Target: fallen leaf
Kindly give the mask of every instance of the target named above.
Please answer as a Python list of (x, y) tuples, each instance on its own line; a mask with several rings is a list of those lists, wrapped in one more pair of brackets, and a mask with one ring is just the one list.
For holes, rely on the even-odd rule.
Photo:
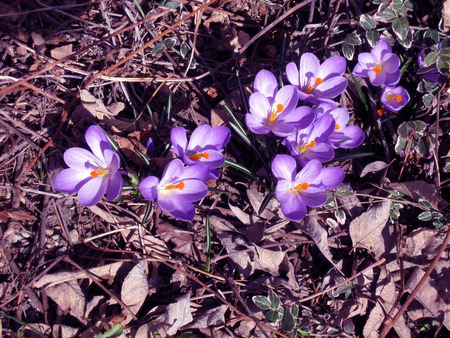
[(368, 181), (374, 183), (379, 183), (382, 178), (386, 175), (388, 168), (388, 164), (382, 161), (375, 161), (370, 163), (364, 167), (360, 174), (360, 178), (364, 180), (364, 181)]
[(442, 210), (450, 204), (442, 198), (437, 190), (435, 185), (430, 184), (423, 181), (411, 181), (409, 182), (403, 182), (391, 183), (389, 186), (390, 189), (396, 190), (408, 196), (417, 202), (421, 199), (425, 199), (430, 202), (433, 207), (437, 210)]
[(332, 254), (328, 246), (328, 233), (326, 229), (320, 225), (318, 221), (312, 217), (308, 216), (298, 222), (294, 222), (295, 226), (300, 230), (309, 236), (315, 243), (318, 248), (327, 259), (334, 265), (333, 259), (332, 258)]
[(50, 52), (51, 57), (58, 60), (63, 58), (71, 54), (72, 54), (73, 48), (72, 44), (68, 44), (60, 47), (53, 48)]
[(98, 99), (87, 90), (85, 89), (80, 90), (81, 106), (91, 114), (100, 120), (113, 117), (114, 115), (107, 109), (102, 100)]
[[(131, 312), (136, 315), (140, 309), (146, 298), (148, 294), (148, 287), (149, 285), (147, 275), (147, 266), (145, 261), (141, 261), (134, 266), (125, 278), (122, 285), (121, 292), (121, 299), (128, 307)], [(127, 317), (129, 318), (125, 319), (124, 324), (128, 323), (133, 319), (131, 315)], [(124, 310), (124, 314), (128, 315), (129, 314), (127, 309), (122, 309)]]
[(46, 290), (47, 295), (58, 305), (65, 314), (69, 313), (76, 318), (83, 324), (87, 324), (87, 321), (84, 316), (85, 312), (85, 297), (79, 285), (76, 280), (72, 280), (55, 286), (49, 287)]
[(140, 152), (145, 156), (147, 156), (147, 150), (145, 147), (136, 136), (137, 135), (133, 133), (126, 137), (122, 137), (117, 135), (112, 136), (114, 140), (117, 144), (122, 152), (124, 153), (125, 157), (130, 160), (136, 164), (140, 166), (145, 166), (146, 163), (140, 154), (136, 150)]
[(213, 337), (214, 335), (213, 330), (213, 326), (217, 325), (221, 325), (225, 324), (225, 312), (229, 306), (223, 305), (218, 307), (212, 308), (205, 311), (198, 311), (195, 316), (192, 322), (184, 326), (183, 325), (183, 330), (192, 329), (197, 329), (201, 331), (205, 335), (209, 337)]

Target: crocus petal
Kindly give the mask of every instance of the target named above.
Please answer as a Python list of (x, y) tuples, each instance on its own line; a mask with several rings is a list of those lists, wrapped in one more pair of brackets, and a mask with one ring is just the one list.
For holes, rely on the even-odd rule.
[(400, 69), (397, 69), (395, 72), (391, 73), (387, 73), (386, 76), (385, 82), (384, 84), (388, 86), (393, 86), (397, 84), (400, 81), (401, 75)]
[(307, 106), (300, 106), (290, 112), (287, 112), (285, 115), (281, 116), (282, 121), (285, 123), (293, 124), (297, 130), (306, 128), (312, 123), (315, 117), (315, 113), (314, 113), (313, 109)]
[(371, 84), (375, 86), (380, 86), (385, 83), (386, 79), (386, 72), (384, 71), (379, 72), (381, 73), (376, 74), (375, 71), (371, 70), (369, 70), (368, 73)]
[(296, 169), (297, 165), (295, 159), (291, 156), (283, 154), (278, 154), (273, 161), (271, 168), (274, 175), (278, 180), (286, 180), (292, 182), (296, 173)]
[(286, 137), (291, 134), (295, 132), (297, 129), (295, 125), (291, 123), (286, 123), (283, 121), (274, 121), (276, 122), (272, 125), (271, 130), (273, 134), (279, 137)]
[(392, 51), (392, 48), (388, 41), (384, 39), (380, 39), (377, 44), (371, 51), (371, 52), (377, 59), (381, 60), (384, 54), (393, 52)]
[(295, 178), (295, 182), (299, 184), (305, 182), (310, 182), (314, 180), (319, 174), (322, 168), (322, 164), (317, 160), (310, 160), (304, 167), (296, 176)]
[(311, 140), (322, 141), (327, 141), (327, 140), (329, 136), (335, 129), (335, 123), (336, 123), (332, 115), (327, 114), (320, 117), (316, 120), (311, 128), (312, 128), (311, 135), (310, 133), (310, 138)]
[(342, 183), (343, 179), (344, 179), (345, 173), (341, 168), (337, 167), (330, 167), (326, 168), (323, 168), (318, 178), (321, 182), (326, 188), (326, 190), (334, 189), (335, 188)]
[(211, 126), (207, 124), (203, 124), (203, 125), (198, 126), (193, 132), (190, 138), (188, 146), (188, 149), (193, 150), (191, 149), (196, 149), (196, 147), (202, 148), (205, 143), (207, 143), (211, 135)]
[(344, 91), (348, 84), (348, 80), (344, 77), (333, 77), (318, 85), (311, 92), (315, 97), (319, 99), (323, 98), (328, 99), (333, 99)]
[(364, 68), (358, 63), (354, 68), (352, 73), (357, 76), (365, 78), (366, 77), (368, 77), (368, 73), (369, 69), (365, 68)]
[(345, 127), (347, 124), (349, 120), (349, 114), (347, 110), (343, 108), (338, 108), (331, 111), (330, 114), (334, 119), (336, 123), (335, 130), (339, 130)]
[(370, 53), (364, 52), (366, 53), (360, 53), (358, 56), (358, 64), (364, 69), (370, 69), (376, 66), (378, 62), (374, 57), (375, 56), (371, 53)]
[(92, 178), (87, 171), (80, 171), (72, 168), (68, 168), (61, 171), (57, 176), (54, 182), (54, 187), (62, 192), (71, 193), (78, 191), (84, 184)]
[(207, 166), (203, 165), (196, 164), (188, 167), (184, 169), (181, 175), (179, 175), (177, 180), (179, 181), (187, 179), (197, 179), (203, 182), (207, 181), (208, 173), (209, 171)]
[(177, 204), (176, 208), (169, 212), (173, 215), (173, 216), (183, 221), (190, 222), (194, 219), (195, 213), (195, 206), (191, 203), (187, 202), (181, 203), (179, 201), (179, 204)]
[(101, 200), (105, 193), (108, 184), (108, 180), (106, 180), (101, 177), (97, 177), (90, 180), (83, 185), (78, 192), (78, 200), (81, 205), (88, 207), (94, 206), (96, 204)]
[(293, 221), (297, 221), (305, 217), (307, 213), (307, 209), (306, 206), (301, 199), (294, 195), (293, 194), (291, 199), (281, 204), (281, 210), (285, 217)]
[(103, 160), (103, 153), (105, 149), (111, 149), (111, 145), (103, 129), (97, 126), (93, 125), (88, 128), (85, 134), (85, 138), (88, 145), (92, 151), (94, 155)]
[(303, 87), (308, 85), (312, 79), (316, 78), (320, 68), (320, 64), (318, 58), (314, 54), (310, 53), (304, 53), (301, 58), (300, 63), (299, 71), (300, 77), (300, 86), (303, 90)]
[(298, 68), (294, 62), (291, 62), (287, 64), (286, 69), (286, 76), (291, 85), (299, 86), (299, 72)]
[(254, 92), (256, 93), (251, 94), (249, 98), (249, 103), (250, 113), (256, 117), (258, 119), (262, 121), (262, 120), (266, 119), (270, 115), (272, 107), (269, 103), (268, 99), (262, 94), (258, 92)]
[[(362, 129), (357, 126), (346, 126), (346, 127), (342, 129), (341, 133), (345, 138), (346, 139), (341, 141), (344, 141), (339, 143), (339, 147), (342, 148), (346, 149), (355, 148), (362, 144), (365, 138), (365, 135)], [(332, 138), (333, 134), (330, 136), (330, 140)]]
[(150, 176), (145, 178), (140, 182), (139, 186), (139, 190), (146, 200), (152, 201), (157, 198), (158, 194), (158, 187), (157, 189), (159, 182), (160, 182), (158, 178), (154, 176)]
[(286, 202), (292, 198), (291, 187), (292, 189), (292, 182), (282, 179), (283, 180), (279, 180), (275, 188), (275, 195), (277, 199), (280, 203), (282, 203)]
[(217, 127), (212, 128), (211, 132), (210, 139), (206, 140), (207, 144), (212, 145), (218, 150), (224, 148), (229, 141), (231, 132), (229, 128), (222, 126), (215, 126)]
[(171, 182), (177, 179), (183, 174), (184, 168), (183, 162), (179, 159), (174, 159), (166, 165), (166, 166), (163, 173), (162, 178), (163, 183), (166, 184), (166, 182)]
[(325, 204), (327, 200), (327, 196), (326, 192), (323, 192), (321, 196), (312, 198), (311, 197), (307, 197), (304, 195), (302, 196), (302, 200), (305, 204), (306, 205), (310, 207), (319, 207)]
[(64, 159), (67, 165), (71, 168), (76, 169), (80, 171), (90, 171), (96, 169), (100, 166), (105, 165), (104, 161), (95, 156), (94, 154), (87, 150), (82, 148), (74, 147), (65, 151), (64, 155)]
[(383, 66), (384, 70), (388, 73), (391, 73), (397, 70), (399, 67), (401, 63), (399, 58), (396, 54), (390, 53), (389, 54), (385, 54), (383, 58)]
[(211, 167), (209, 171), (208, 179), (217, 180), (219, 178), (220, 174), (220, 173), (219, 169), (213, 168), (215, 169), (211, 169)]
[(247, 127), (252, 133), (257, 134), (268, 134), (271, 130), (267, 128), (262, 121), (262, 120), (256, 118), (254, 115), (250, 114), (246, 114), (245, 119), (246, 125)]
[(208, 188), (203, 182), (196, 179), (189, 180), (183, 180), (184, 185), (183, 189), (173, 190), (173, 194), (171, 194), (171, 198), (175, 201), (182, 202), (191, 202), (198, 201), (202, 199), (206, 196), (208, 192)]
[(183, 127), (177, 127), (173, 129), (172, 128), (170, 139), (171, 137), (171, 142), (174, 148), (171, 151), (175, 153), (176, 155), (181, 156), (181, 155), (187, 148), (187, 140), (186, 129)]
[(324, 82), (332, 77), (341, 76), (343, 75), (346, 69), (346, 59), (343, 57), (339, 56), (335, 56), (329, 58), (323, 62), (320, 66), (320, 68), (317, 76), (323, 80)]
[(115, 174), (119, 168), (120, 166), (120, 157), (116, 151), (109, 149), (105, 149), (104, 154), (105, 161), (109, 170), (111, 174)]
[(108, 181), (107, 189), (106, 191), (107, 195), (107, 199), (110, 201), (117, 199), (120, 195), (122, 191), (123, 186), (123, 182), (122, 175), (119, 173), (115, 173)]
[(287, 112), (293, 110), (296, 106), (298, 102), (298, 95), (297, 91), (295, 87), (291, 85), (287, 85), (285, 86), (279, 90), (275, 97), (275, 101), (273, 105), (282, 104), (284, 108), (282, 114), (286, 111)]
[(270, 71), (264, 69), (260, 71), (259, 71), (255, 78), (254, 83), (254, 87), (255, 91), (262, 93), (265, 96), (269, 98), (273, 98), (275, 95), (278, 89), (278, 84), (276, 78)]
[(157, 200), (157, 204), (160, 209), (167, 212), (171, 212), (177, 208), (177, 207), (176, 203), (179, 201), (175, 201), (172, 197), (172, 194), (164, 195), (159, 194)]
[(224, 155), (220, 152), (216, 150), (209, 149), (205, 149), (200, 151), (204, 154), (208, 154), (208, 158), (202, 157), (199, 159), (193, 160), (193, 162), (199, 164), (207, 166), (210, 168), (216, 168), (224, 164), (225, 159)]

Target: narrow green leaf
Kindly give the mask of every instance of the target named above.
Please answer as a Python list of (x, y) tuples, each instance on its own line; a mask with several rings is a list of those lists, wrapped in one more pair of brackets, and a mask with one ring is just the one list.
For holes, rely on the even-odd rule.
[(181, 44), (180, 49), (180, 53), (183, 58), (184, 58), (191, 53), (191, 49), (189, 45), (185, 42), (183, 41)]
[(418, 215), (418, 219), (422, 221), (430, 221), (432, 218), (432, 213), (428, 211), (425, 211)]
[(267, 310), (271, 308), (271, 303), (269, 299), (267, 297), (263, 296), (254, 296), (252, 299), (255, 305), (259, 307), (259, 308), (263, 310)]
[(258, 211), (258, 215), (261, 215), (262, 213), (265, 209), (273, 197), (274, 195), (274, 191), (272, 191), (267, 194), (262, 202)]
[(379, 35), (378, 31), (374, 30), (368, 30), (366, 33), (366, 37), (371, 47), (373, 47), (377, 44), (379, 39)]
[(164, 44), (162, 43), (158, 43), (153, 47), (152, 52), (155, 56), (163, 53), (166, 48)]
[(348, 67), (347, 66), (347, 70), (351, 77), (353, 83), (355, 87), (364, 106), (366, 110), (366, 112), (369, 112), (369, 108), (367, 102), (367, 101), (359, 85), (354, 76)]
[(123, 330), (123, 326), (120, 324), (116, 324), (108, 331), (102, 334), (96, 335), (93, 337), (98, 338), (113, 338), (117, 337), (122, 334)]
[(353, 59), (354, 54), (355, 50), (354, 46), (344, 42), (342, 46), (342, 52), (345, 58), (350, 61), (351, 60)]
[(409, 23), (406, 17), (400, 17), (395, 19), (394, 19), (392, 23), (392, 27), (394, 32), (398, 37), (399, 39), (404, 40), (405, 40), (409, 31)]
[(386, 23), (392, 22), (397, 17), (393, 10), (389, 9), (385, 9), (387, 10), (383, 10), (383, 11), (376, 14), (376, 19), (379, 21)]
[(269, 189), (263, 181), (262, 181), (249, 170), (249, 169), (242, 165), (229, 160), (225, 160), (223, 167), (227, 167), (228, 166), (233, 168), (242, 172), (256, 181), (263, 186), (266, 191), (269, 192)]
[(368, 30), (375, 29), (377, 25), (377, 21), (372, 16), (364, 14), (360, 16), (360, 23), (362, 27), (366, 30)]
[(411, 47), (413, 38), (412, 30), (409, 29), (407, 32), (407, 35), (405, 39), (403, 39), (397, 38), (397, 40), (404, 48), (409, 49)]
[(430, 52), (425, 58), (423, 62), (424, 66), (427, 67), (431, 66), (432, 65), (437, 61), (439, 54), (436, 52)]
[(175, 45), (177, 41), (175, 38), (165, 38), (163, 42), (166, 48), (169, 49), (173, 48)]
[(268, 298), (271, 304), (271, 308), (275, 310), (277, 310), (280, 305), (280, 299), (271, 289), (269, 292)]
[(356, 32), (352, 32), (345, 37), (344, 42), (348, 44), (353, 46), (357, 45), (361, 45), (362, 41), (360, 37), (359, 36)]
[(209, 215), (207, 215), (206, 222), (206, 261), (205, 268), (206, 272), (210, 272), (210, 264), (211, 244), (211, 231)]
[(284, 314), (281, 324), (282, 329), (286, 332), (289, 333), (293, 331), (294, 330), (296, 326), (296, 322), (292, 314), (288, 311), (287, 310)]
[(269, 322), (274, 323), (278, 321), (279, 317), (279, 313), (276, 311), (272, 310), (268, 310), (264, 315), (265, 315), (265, 317)]

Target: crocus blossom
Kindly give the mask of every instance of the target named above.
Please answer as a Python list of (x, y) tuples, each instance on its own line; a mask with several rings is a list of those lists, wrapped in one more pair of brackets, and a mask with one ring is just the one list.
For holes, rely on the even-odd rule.
[(343, 92), (347, 86), (348, 80), (343, 75), (346, 69), (346, 62), (345, 58), (338, 56), (331, 57), (321, 64), (316, 56), (311, 53), (304, 53), (300, 59), (299, 70), (294, 62), (289, 63), (286, 67), (286, 74), (288, 81), (299, 89), (299, 99), (312, 104), (327, 103), (337, 105), (337, 103), (331, 100)]
[(196, 128), (191, 135), (189, 142), (187, 140), (186, 129), (182, 127), (177, 127), (171, 130), (171, 140), (173, 148), (170, 150), (180, 157), (186, 165), (200, 164), (208, 167), (210, 171), (209, 178), (213, 179), (217, 179), (219, 175), (219, 171), (217, 168), (224, 164), (225, 159), (223, 154), (224, 148), (229, 141), (230, 137), (230, 132), (229, 128), (222, 126), (217, 126), (213, 128), (210, 125), (204, 124)]
[(335, 128), (335, 122), (332, 116), (328, 114), (325, 115), (320, 116), (313, 124), (306, 128), (300, 130), (286, 137), (282, 142), (288, 149), (291, 155), (303, 166), (311, 160), (316, 159), (323, 163), (331, 160), (334, 156), (333, 146), (328, 138), (333, 132)]
[(342, 182), (345, 174), (341, 168), (335, 167), (323, 168), (319, 160), (311, 160), (301, 171), (297, 173), (297, 164), (294, 158), (288, 155), (277, 155), (272, 163), (272, 171), (274, 175), (278, 180), (275, 190), (276, 197), (281, 204), (281, 210), (285, 217), (293, 221), (297, 221), (305, 217), (307, 213), (307, 206), (312, 207), (317, 207), (321, 206), (326, 202), (328, 190), (335, 188)]
[[(436, 67), (436, 64), (434, 64), (433, 67), (429, 67), (425, 73), (423, 73), (423, 76), (427, 81), (431, 83), (435, 83), (439, 82), (440, 74)], [(424, 66), (424, 62), (426, 55), (427, 51), (429, 51), (429, 49), (425, 47), (419, 51), (417, 60), (421, 71), (423, 71), (425, 67)], [(441, 43), (439, 43), (438, 48), (439, 53), (441, 49)]]
[(117, 152), (111, 149), (111, 146), (103, 130), (97, 126), (90, 126), (86, 132), (85, 137), (86, 141), (92, 152), (82, 148), (74, 147), (67, 150), (64, 154), (64, 159), (69, 168), (61, 171), (56, 178), (54, 182), (55, 189), (68, 193), (78, 192), (78, 200), (81, 205), (89, 207), (98, 203), (102, 198), (106, 191), (108, 200), (113, 200), (119, 197), (122, 190), (123, 184), (122, 176), (118, 170), (120, 166), (120, 158)]
[(140, 182), (139, 186), (139, 190), (146, 199), (150, 201), (157, 200), (158, 207), (162, 210), (168, 212), (178, 219), (185, 221), (192, 221), (195, 214), (195, 209), (193, 202), (203, 199), (208, 194), (208, 189), (204, 182), (208, 177), (208, 167), (203, 165), (192, 165), (186, 168), (180, 159), (173, 159), (165, 168), (161, 180), (154, 176), (147, 177)]
[(306, 127), (313, 121), (314, 117), (312, 109), (305, 106), (297, 107), (298, 99), (298, 92), (294, 86), (287, 85), (279, 90), (276, 78), (273, 74), (266, 70), (261, 70), (257, 75), (255, 79), (254, 86), (255, 92), (250, 96), (249, 101), (250, 113), (246, 115), (245, 119), (248, 129), (255, 134), (267, 134), (271, 132), (277, 136), (284, 137), (295, 131)]
[(316, 115), (319, 117), (328, 114), (332, 116), (335, 122), (334, 131), (330, 134), (329, 139), (334, 148), (346, 148), (346, 149), (358, 147), (364, 140), (365, 136), (363, 131), (360, 127), (356, 126), (348, 126), (349, 117), (349, 113), (346, 109), (342, 108), (336, 108), (330, 105), (326, 104), (320, 104), (315, 110)]
[(410, 100), (410, 96), (406, 89), (400, 86), (395, 87), (387, 86), (383, 88), (381, 95), (381, 101), (389, 111), (393, 112), (397, 112), (403, 108)]
[(376, 86), (380, 86), (384, 84), (390, 86), (397, 84), (400, 80), (400, 60), (398, 56), (392, 53), (392, 49), (389, 43), (384, 39), (380, 39), (375, 47), (371, 51), (370, 53), (360, 53), (358, 56), (358, 63), (353, 70), (354, 75), (362, 77), (368, 77), (372, 85)]

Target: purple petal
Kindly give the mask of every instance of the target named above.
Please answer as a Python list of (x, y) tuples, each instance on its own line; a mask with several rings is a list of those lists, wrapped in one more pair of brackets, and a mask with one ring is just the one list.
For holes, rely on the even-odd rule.
[(308, 149), (302, 153), (296, 158), (299, 163), (303, 166), (307, 163), (312, 160), (317, 160), (322, 163), (330, 161), (335, 156), (334, 150), (332, 145), (327, 143), (318, 143), (312, 148)]
[(358, 56), (358, 63), (362, 69), (369, 70), (370, 70), (375, 66), (377, 65), (380, 60), (376, 60), (373, 54), (369, 53), (365, 52), (367, 53), (360, 53)]
[(172, 199), (177, 202), (193, 202), (198, 201), (202, 199), (206, 196), (208, 192), (208, 188), (202, 181), (195, 179), (187, 179), (183, 181), (184, 185), (182, 189), (173, 189), (173, 194), (170, 195)]
[(98, 127), (99, 126), (91, 125), (87, 130), (85, 134), (85, 138), (88, 145), (92, 151), (94, 155), (103, 160), (103, 151), (106, 149), (111, 149), (111, 145), (105, 133), (102, 128)]
[(345, 139), (338, 143), (340, 148), (348, 149), (355, 148), (362, 144), (365, 138), (365, 135), (362, 129), (357, 126), (346, 126), (346, 127), (342, 129), (341, 133), (344, 135)]
[(185, 170), (183, 172), (178, 178), (178, 180), (195, 179), (205, 182), (207, 179), (209, 171), (208, 167), (204, 165), (196, 164), (183, 169)]
[(223, 149), (229, 141), (231, 132), (229, 128), (222, 126), (217, 126), (213, 128), (212, 129), (210, 137), (210, 139), (206, 141), (208, 145), (212, 145), (218, 150)]
[(278, 84), (276, 78), (270, 71), (264, 69), (260, 71), (259, 71), (255, 78), (254, 83), (254, 87), (255, 91), (262, 93), (265, 96), (269, 98), (273, 98), (275, 95), (278, 89)]
[(158, 197), (157, 202), (158, 207), (162, 210), (167, 212), (171, 212), (177, 208), (176, 202), (173, 198), (173, 194), (161, 195), (161, 193)]
[(187, 140), (186, 129), (183, 127), (177, 127), (173, 129), (172, 128), (170, 139), (171, 137), (171, 142), (174, 148), (170, 150), (173, 152), (177, 155), (181, 157), (184, 152), (187, 148)]
[(176, 207), (176, 208), (169, 212), (173, 215), (173, 216), (183, 221), (185, 221), (189, 222), (193, 220), (195, 215), (195, 206), (191, 203), (188, 202), (184, 203), (179, 203)]
[(388, 73), (392, 73), (396, 71), (399, 67), (400, 65), (400, 61), (399, 57), (395, 54), (390, 53), (383, 56), (383, 69)]
[(344, 57), (338, 56), (333, 56), (335, 57), (331, 57), (323, 62), (321, 66), (317, 76), (323, 80), (324, 81), (336, 76), (342, 76), (344, 73), (346, 69), (346, 60)]
[(209, 172), (208, 179), (217, 180), (219, 178), (220, 174), (220, 173), (219, 169), (214, 169), (216, 168), (212, 169), (210, 168)]
[(109, 149), (105, 149), (104, 154), (105, 161), (107, 165), (107, 167), (110, 171), (111, 174), (115, 174), (119, 168), (120, 166), (120, 157), (116, 151)]
[(305, 204), (303, 202), (298, 196), (294, 195), (293, 194), (291, 199), (281, 204), (281, 210), (285, 217), (290, 220), (295, 221), (297, 221), (305, 217), (307, 213), (307, 209)]
[(379, 74), (375, 73), (375, 71), (371, 70), (370, 69), (368, 73), (369, 75), (369, 79), (372, 85), (376, 86), (380, 86), (385, 83), (386, 79), (386, 72), (382, 70)]
[(321, 196), (312, 198), (304, 195), (302, 196), (302, 200), (305, 204), (306, 205), (310, 207), (319, 207), (325, 204), (327, 200), (327, 196), (326, 192), (322, 192)]
[(184, 171), (184, 167), (183, 162), (179, 159), (175, 159), (173, 160), (167, 164), (164, 170), (161, 181), (163, 181), (163, 184), (172, 184), (169, 182), (176, 180), (182, 175)]
[(292, 182), (282, 179), (283, 180), (279, 180), (275, 188), (275, 193), (277, 200), (281, 203), (282, 203), (286, 202), (292, 198), (291, 188)]
[(92, 179), (88, 171), (80, 171), (72, 168), (68, 168), (61, 171), (57, 176), (54, 182), (54, 187), (62, 192), (71, 193), (78, 191), (88, 180)]
[(272, 163), (271, 168), (274, 175), (278, 180), (286, 180), (292, 182), (296, 173), (297, 165), (295, 159), (291, 156), (283, 154), (278, 154), (275, 158)]
[(267, 119), (271, 112), (272, 107), (269, 103), (268, 99), (262, 94), (258, 92), (257, 92), (250, 95), (249, 100), (250, 113), (256, 117), (257, 119), (262, 120)]
[(159, 182), (160, 182), (158, 178), (154, 176), (150, 176), (145, 178), (140, 182), (139, 186), (139, 190), (146, 200), (152, 201), (155, 200), (158, 196), (158, 186)]
[(295, 63), (293, 62), (291, 62), (287, 64), (286, 69), (286, 76), (291, 85), (299, 86), (299, 72), (297, 67)]
[(316, 78), (320, 68), (320, 64), (319, 61), (315, 55), (311, 53), (306, 53), (302, 55), (300, 62), (300, 68), (299, 72), (300, 76), (300, 86), (301, 88), (305, 87), (309, 84), (311, 80)]
[(211, 134), (211, 126), (207, 124), (205, 124), (198, 126), (193, 132), (189, 140), (188, 149), (191, 150), (196, 149), (198, 146), (198, 149), (202, 149), (207, 143), (210, 138)]
[(67, 165), (71, 168), (76, 169), (82, 171), (91, 171), (96, 169), (100, 166), (106, 166), (106, 163), (102, 163), (105, 162), (94, 155), (94, 154), (87, 150), (82, 148), (75, 147), (67, 149), (64, 154), (64, 159)]
[(291, 134), (295, 132), (297, 129), (295, 125), (291, 123), (286, 123), (283, 121), (276, 121), (276, 119), (273, 125), (272, 124), (271, 130), (273, 134), (279, 137), (286, 137)]
[(330, 114), (334, 119), (336, 123), (335, 128), (335, 130), (339, 131), (339, 130), (344, 128), (347, 124), (349, 120), (349, 114), (347, 110), (343, 108), (336, 108), (330, 112)]
[(291, 85), (287, 85), (285, 86), (279, 90), (275, 97), (275, 100), (274, 105), (281, 104), (283, 105), (283, 111), (280, 113), (282, 114), (285, 112), (289, 112), (295, 108), (298, 102), (298, 95), (297, 91), (295, 87)]
[(246, 114), (245, 119), (246, 125), (249, 130), (253, 133), (256, 134), (267, 134), (271, 131), (264, 124), (262, 120), (256, 118), (254, 115), (250, 114)]
[(217, 168), (224, 164), (225, 159), (224, 155), (220, 152), (216, 150), (208, 149), (206, 149), (202, 151), (203, 155), (207, 154), (208, 158), (202, 157), (198, 159), (191, 160), (195, 163), (210, 167), (211, 168)]
[(300, 184), (304, 182), (308, 183), (314, 181), (315, 177), (316, 179), (322, 169), (322, 164), (317, 160), (310, 160), (304, 167), (300, 172), (296, 175), (295, 180), (296, 183)]
[(344, 179), (345, 173), (341, 168), (335, 167), (329, 167), (327, 168), (323, 168), (318, 178), (321, 182), (326, 188), (326, 190), (334, 189), (335, 188), (342, 183), (343, 179)]
[(372, 54), (379, 60), (381, 60), (384, 54), (393, 52), (392, 51), (392, 48), (388, 41), (384, 39), (380, 39), (377, 44), (371, 51)]
[(97, 177), (90, 180), (83, 185), (78, 192), (78, 200), (81, 205), (88, 207), (94, 206), (96, 204), (101, 200), (105, 193), (108, 184), (107, 180), (103, 179), (103, 177)]
[(397, 69), (395, 72), (386, 74), (385, 85), (389, 86), (393, 86), (397, 84), (400, 81), (401, 75), (400, 69)]
[(115, 173), (108, 181), (107, 189), (106, 191), (107, 195), (107, 199), (110, 201), (117, 199), (120, 195), (122, 191), (123, 186), (123, 182), (122, 175), (119, 173)]
[(334, 77), (318, 85), (313, 89), (311, 93), (318, 98), (323, 98), (330, 99), (334, 98), (343, 92), (347, 88), (348, 80), (344, 77)]
[(364, 68), (358, 63), (354, 68), (352, 73), (355, 75), (363, 78), (368, 77), (368, 73), (369, 69)]
[(305, 106), (300, 106), (290, 112), (287, 113), (281, 117), (284, 123), (292, 123), (295, 127), (297, 129), (303, 129), (309, 126), (313, 121), (315, 117), (315, 114), (311, 107)]
[(321, 141), (326, 141), (331, 133), (334, 131), (335, 125), (335, 121), (332, 115), (327, 114), (320, 117), (314, 122), (310, 136), (311, 141), (312, 140), (316, 140), (316, 142)]

